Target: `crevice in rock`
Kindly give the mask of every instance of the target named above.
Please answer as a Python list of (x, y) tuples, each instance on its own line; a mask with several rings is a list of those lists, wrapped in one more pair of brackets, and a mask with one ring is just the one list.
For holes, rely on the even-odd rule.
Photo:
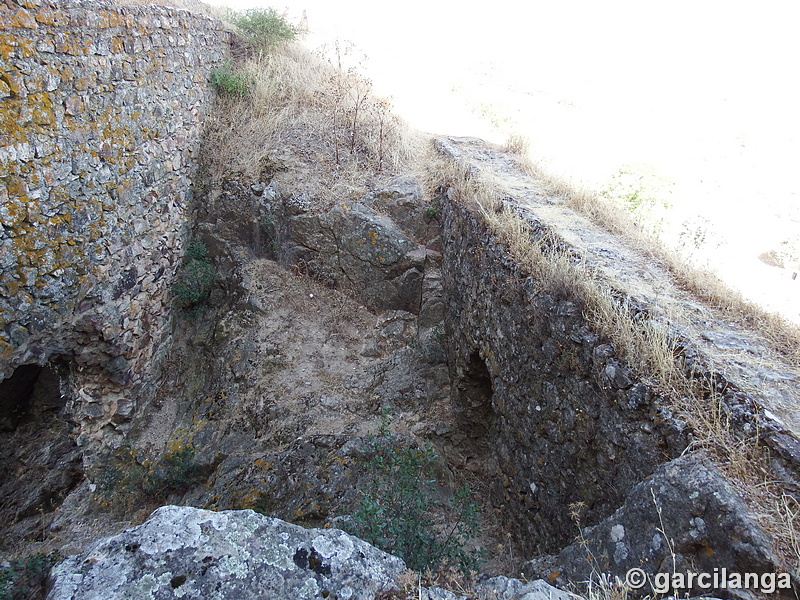
[(0, 464), (0, 521), (7, 525), (4, 535), (9, 539), (31, 539), (39, 541), (46, 527), (50, 514), (59, 507), (70, 492), (84, 478), (82, 466), (82, 453), (70, 435), (71, 426), (65, 417), (64, 411), (68, 398), (62, 391), (63, 365), (50, 363), (45, 365), (29, 364), (18, 366), (10, 377), (0, 382), (0, 456), (4, 457)]

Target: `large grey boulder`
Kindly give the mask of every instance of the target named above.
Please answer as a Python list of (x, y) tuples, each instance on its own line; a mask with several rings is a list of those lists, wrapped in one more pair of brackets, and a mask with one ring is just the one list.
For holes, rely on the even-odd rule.
[(366, 600), (391, 587), (396, 578), (405, 568), (403, 561), (339, 530), (333, 529), (307, 529), (247, 510), (216, 512), (188, 507), (164, 506), (155, 511), (145, 523), (117, 535), (94, 542), (83, 554), (71, 557), (55, 566), (51, 574), (53, 586), (47, 600), (161, 600), (177, 598), (210, 600), (237, 599), (299, 600), (317, 598)]
[[(605, 520), (582, 531), (582, 540), (563, 549), (558, 556), (556, 571), (572, 582), (587, 581), (599, 573), (608, 573), (624, 578), (628, 569), (642, 569), (646, 575), (687, 571), (713, 573), (715, 569), (725, 568), (728, 572), (749, 573), (772, 573), (780, 570), (780, 561), (773, 552), (771, 539), (763, 531), (737, 491), (706, 456), (697, 453), (685, 455), (664, 464), (649, 478), (634, 487), (622, 507)], [(741, 590), (723, 589), (718, 591), (741, 596)], [(707, 593), (714, 590), (698, 588), (694, 592)]]
[(474, 595), (466, 596), (460, 595), (438, 587), (422, 588), (418, 591), (420, 600), (470, 600), (476, 598), (480, 600), (573, 600), (575, 596), (552, 586), (543, 580), (539, 580), (527, 582), (503, 576), (497, 576), (480, 581), (474, 588)]
[(554, 587), (543, 580), (528, 581), (524, 582), (520, 580), (503, 576), (498, 576), (484, 580), (476, 585), (476, 591), (479, 596), (499, 600), (570, 600), (574, 597), (564, 591)]
[(341, 202), (325, 213), (311, 212), (293, 196), (284, 203), (282, 231), (279, 235), (280, 241), (279, 262), (294, 269), (306, 269), (320, 279), (336, 287), (348, 287), (357, 290), (363, 302), (370, 308), (406, 310), (415, 313), (419, 313), (424, 269), (428, 254), (425, 248), (416, 243), (388, 217), (359, 202)]

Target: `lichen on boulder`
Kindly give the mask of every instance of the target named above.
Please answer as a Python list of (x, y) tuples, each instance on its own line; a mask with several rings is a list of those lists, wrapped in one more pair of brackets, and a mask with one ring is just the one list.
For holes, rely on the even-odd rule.
[(140, 599), (157, 600), (177, 598), (193, 599), (260, 598), (295, 600), (318, 598), (366, 600), (391, 587), (396, 578), (405, 568), (403, 561), (337, 529), (307, 529), (247, 510), (214, 512), (190, 507), (164, 506), (155, 511), (145, 523), (112, 537), (98, 540), (82, 554), (70, 557), (54, 567), (51, 576), (53, 586), (47, 600), (87, 600)]

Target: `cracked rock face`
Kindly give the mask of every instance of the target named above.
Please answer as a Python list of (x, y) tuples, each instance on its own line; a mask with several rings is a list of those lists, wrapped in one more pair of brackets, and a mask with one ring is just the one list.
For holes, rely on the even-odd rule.
[(365, 600), (390, 587), (405, 567), (401, 560), (337, 529), (306, 529), (247, 510), (215, 512), (188, 507), (164, 506), (153, 513), (145, 523), (115, 536), (97, 541), (81, 555), (70, 557), (56, 566), (51, 573), (53, 586), (47, 600), (173, 599), (180, 598), (205, 600), (235, 598), (242, 600), (260, 598), (295, 600), (318, 598)]

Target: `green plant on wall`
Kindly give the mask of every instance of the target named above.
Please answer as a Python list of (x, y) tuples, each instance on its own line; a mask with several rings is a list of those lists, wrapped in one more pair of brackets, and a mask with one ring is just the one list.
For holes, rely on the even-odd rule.
[(184, 492), (201, 482), (209, 473), (208, 466), (198, 463), (194, 446), (187, 444), (178, 444), (154, 460), (141, 460), (136, 449), (124, 445), (112, 451), (105, 459), (105, 464), (95, 478), (97, 498), (105, 505), (121, 506), (147, 499), (161, 501), (171, 494)]
[(209, 82), (215, 89), (220, 96), (236, 99), (244, 98), (253, 88), (255, 84), (253, 78), (244, 73), (236, 71), (230, 61), (226, 61), (221, 66), (211, 69), (209, 76)]
[(368, 464), (373, 473), (373, 479), (353, 516), (352, 529), (354, 534), (382, 549), (403, 558), (409, 568), (420, 571), (428, 569), (435, 572), (442, 566), (455, 565), (465, 573), (476, 568), (481, 552), (468, 550), (465, 543), (478, 532), (478, 506), (470, 499), (471, 492), (468, 486), (461, 487), (447, 503), (447, 512), (456, 517), (448, 523), (437, 524), (433, 517), (437, 503), (434, 493), (433, 465), (438, 456), (429, 445), (419, 448), (395, 442), (388, 434), (388, 421), (384, 421), (379, 435), (370, 439), (373, 457)]
[(148, 496), (165, 497), (172, 493), (184, 492), (204, 478), (205, 474), (205, 467), (196, 461), (194, 447), (186, 445), (175, 449), (163, 455), (160, 460), (149, 472), (144, 481), (143, 490)]
[(189, 313), (197, 314), (209, 297), (217, 278), (216, 269), (208, 255), (207, 246), (200, 239), (195, 239), (188, 244), (184, 257), (182, 266), (178, 274), (178, 278), (173, 288), (178, 304)]
[(8, 566), (0, 568), (0, 600), (26, 600), (45, 597), (46, 593), (49, 574), (52, 567), (63, 558), (57, 551), (49, 554), (35, 553), (26, 557), (9, 561)]
[(673, 191), (674, 183), (650, 166), (642, 164), (632, 164), (623, 166), (612, 176), (608, 185), (602, 193), (605, 197), (621, 206), (633, 216), (635, 222), (645, 230), (656, 235), (661, 235), (663, 227), (663, 222), (671, 206), (671, 196)]

